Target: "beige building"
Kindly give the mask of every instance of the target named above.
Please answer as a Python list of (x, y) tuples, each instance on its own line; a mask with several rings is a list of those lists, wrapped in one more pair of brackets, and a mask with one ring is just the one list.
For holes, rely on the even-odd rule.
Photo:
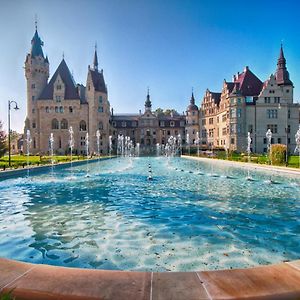
[(140, 149), (142, 154), (148, 154), (156, 152), (156, 145), (158, 144), (163, 146), (167, 144), (168, 140), (171, 136), (176, 137), (180, 144), (185, 144), (185, 132), (186, 116), (174, 112), (167, 115), (163, 113), (157, 113), (152, 111), (152, 104), (150, 99), (149, 90), (145, 102), (145, 108), (143, 113), (135, 114), (127, 114), (113, 115), (111, 116), (113, 131), (113, 144), (116, 145), (118, 135), (128, 136), (132, 140), (134, 144), (140, 143)]
[[(165, 145), (171, 136), (180, 137), (181, 143), (185, 143), (185, 115), (180, 115), (176, 113), (168, 115), (155, 113), (151, 110), (152, 106), (149, 93), (146, 100), (144, 113), (129, 115), (125, 114), (119, 115), (114, 115), (108, 100), (107, 89), (104, 79), (103, 70), (98, 70), (98, 63), (97, 52), (95, 48), (93, 67), (88, 66), (86, 85), (76, 84), (72, 75), (64, 59), (60, 63), (49, 82), (49, 59), (44, 56), (42, 48), (43, 44), (36, 30), (31, 43), (31, 52), (26, 56), (25, 67), (25, 75), (27, 82), (27, 117), (25, 123), (24, 134), (25, 140), (29, 129), (31, 136), (30, 153), (39, 154), (49, 153), (49, 139), (52, 132), (54, 140), (53, 146), (55, 154), (70, 154), (70, 135), (69, 130), (71, 125), (74, 133), (74, 154), (86, 154), (86, 138), (88, 132), (89, 140), (89, 153), (97, 153), (97, 142), (96, 133), (99, 129), (100, 137), (100, 153), (105, 154), (109, 152), (109, 139), (110, 135), (113, 145), (113, 151), (116, 151), (118, 135), (129, 136), (135, 145), (139, 143), (142, 152), (149, 153), (154, 151), (157, 143)], [(24, 146), (26, 152), (26, 139)]]
[(207, 90), (204, 96), (200, 109), (200, 132), (202, 147), (227, 148), (234, 151), (245, 152), (247, 148), (247, 134), (250, 132), (252, 143), (251, 147), (253, 152), (262, 153), (267, 151), (267, 142), (266, 133), (269, 128), (272, 132), (272, 143), (286, 144), (289, 152), (293, 152), (296, 146), (294, 138), (300, 122), (300, 107), (299, 103), (294, 103), (293, 98), (293, 84), (289, 77), (289, 73), (286, 67), (286, 62), (283, 51), (281, 46), (275, 75), (272, 74), (264, 83), (246, 67), (243, 72), (233, 76), (233, 82), (224, 81), (221, 93), (214, 93)]

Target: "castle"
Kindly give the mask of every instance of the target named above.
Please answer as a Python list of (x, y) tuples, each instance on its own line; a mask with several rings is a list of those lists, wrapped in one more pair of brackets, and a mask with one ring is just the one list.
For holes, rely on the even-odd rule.
[(269, 79), (263, 82), (246, 67), (244, 71), (234, 76), (231, 82), (223, 81), (222, 92), (212, 92), (207, 89), (200, 107), (196, 106), (193, 92), (185, 114), (172, 113), (168, 114), (153, 112), (149, 89), (146, 98), (144, 111), (137, 114), (126, 114), (116, 115), (110, 107), (103, 71), (98, 68), (97, 48), (95, 50), (92, 68), (88, 65), (86, 85), (76, 84), (64, 58), (59, 65), (49, 82), (49, 59), (45, 57), (42, 49), (43, 43), (36, 28), (35, 33), (31, 41), (31, 51), (27, 54), (25, 64), (25, 74), (27, 82), (27, 117), (25, 123), (25, 131), (30, 130), (32, 142), (30, 152), (34, 154), (44, 154), (49, 152), (49, 137), (53, 132), (55, 153), (60, 154), (70, 153), (69, 140), (69, 127), (73, 128), (75, 145), (73, 149), (75, 154), (86, 154), (86, 133), (89, 133), (89, 152), (94, 154), (98, 151), (97, 146), (96, 131), (100, 132), (100, 154), (108, 154), (110, 135), (115, 150), (117, 143), (117, 137), (121, 135), (130, 137), (134, 145), (139, 143), (142, 152), (151, 153), (155, 148), (156, 144), (165, 145), (170, 137), (174, 136), (181, 139), (181, 144), (199, 145), (201, 149), (213, 149), (218, 148), (241, 152), (246, 151), (247, 143), (247, 135), (250, 131), (252, 142), (252, 151), (262, 153), (267, 151), (266, 131), (270, 128), (273, 134), (272, 143), (281, 143), (286, 145), (291, 153), (295, 146), (294, 136), (297, 130), (300, 119), (300, 113), (299, 104), (293, 101), (293, 85), (286, 67), (286, 60), (281, 46), (275, 75), (271, 75)]

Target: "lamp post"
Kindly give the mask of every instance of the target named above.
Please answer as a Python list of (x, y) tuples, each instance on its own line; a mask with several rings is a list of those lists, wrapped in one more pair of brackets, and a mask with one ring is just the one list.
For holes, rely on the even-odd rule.
[(17, 110), (19, 109), (17, 102), (13, 100), (9, 100), (8, 103), (8, 140), (9, 156), (9, 167), (11, 167), (11, 133), (10, 122), (10, 118), (11, 104), (15, 104), (15, 105), (14, 109)]

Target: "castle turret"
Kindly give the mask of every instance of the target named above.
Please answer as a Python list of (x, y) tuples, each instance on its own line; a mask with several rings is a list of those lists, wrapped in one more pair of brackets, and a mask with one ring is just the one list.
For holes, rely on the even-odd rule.
[(286, 60), (284, 56), (282, 44), (281, 44), (279, 57), (277, 63), (276, 77), (276, 81), (278, 85), (291, 86), (293, 86), (293, 84), (289, 77), (289, 73), (286, 67)]
[(96, 133), (99, 129), (100, 137), (100, 146), (99, 150), (101, 154), (108, 153), (109, 124), (110, 116), (110, 104), (108, 100), (107, 93), (107, 89), (104, 78), (103, 70), (99, 71), (98, 68), (98, 63), (97, 48), (95, 45), (95, 49), (93, 63), (93, 68), (89, 67), (88, 72), (86, 87), (86, 98), (88, 105), (88, 115), (89, 113), (88, 129), (91, 143), (90, 144), (91, 152), (97, 153), (97, 146)]
[(151, 112), (152, 104), (150, 98), (149, 89), (148, 87), (147, 94), (147, 95), (145, 103), (145, 112), (147, 111)]
[(31, 51), (27, 54), (25, 62), (25, 75), (27, 82), (27, 117), (25, 123), (25, 130), (30, 129), (33, 141), (33, 147), (37, 146), (38, 141), (34, 137), (39, 128), (38, 119), (39, 121), (38, 114), (37, 101), (43, 90), (47, 84), (48, 79), (49, 75), (49, 64), (48, 57), (45, 58), (44, 54), (42, 49), (43, 43), (38, 33), (36, 25), (35, 33), (31, 41)]

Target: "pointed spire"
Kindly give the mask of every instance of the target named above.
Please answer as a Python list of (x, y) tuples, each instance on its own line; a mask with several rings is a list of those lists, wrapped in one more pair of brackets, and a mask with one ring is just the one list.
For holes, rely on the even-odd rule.
[(277, 84), (280, 85), (293, 85), (293, 84), (289, 77), (289, 73), (286, 67), (286, 60), (284, 56), (283, 45), (281, 41), (280, 52), (279, 57), (277, 61), (276, 80)]
[(151, 110), (152, 104), (150, 99), (149, 88), (148, 86), (147, 91), (147, 95), (145, 103), (145, 110)]
[(42, 40), (40, 38), (38, 34), (37, 27), (37, 19), (35, 19), (35, 33), (31, 41), (31, 46), (32, 44), (31, 51), (31, 57), (42, 56), (44, 59), (44, 53), (43, 55), (42, 47), (44, 44)]
[(192, 88), (192, 93), (190, 101), (190, 104), (195, 105), (195, 100), (193, 92), (193, 86)]
[(95, 48), (94, 59), (93, 63), (95, 72), (96, 71), (98, 71), (98, 64), (97, 49), (97, 43), (95, 43)]

